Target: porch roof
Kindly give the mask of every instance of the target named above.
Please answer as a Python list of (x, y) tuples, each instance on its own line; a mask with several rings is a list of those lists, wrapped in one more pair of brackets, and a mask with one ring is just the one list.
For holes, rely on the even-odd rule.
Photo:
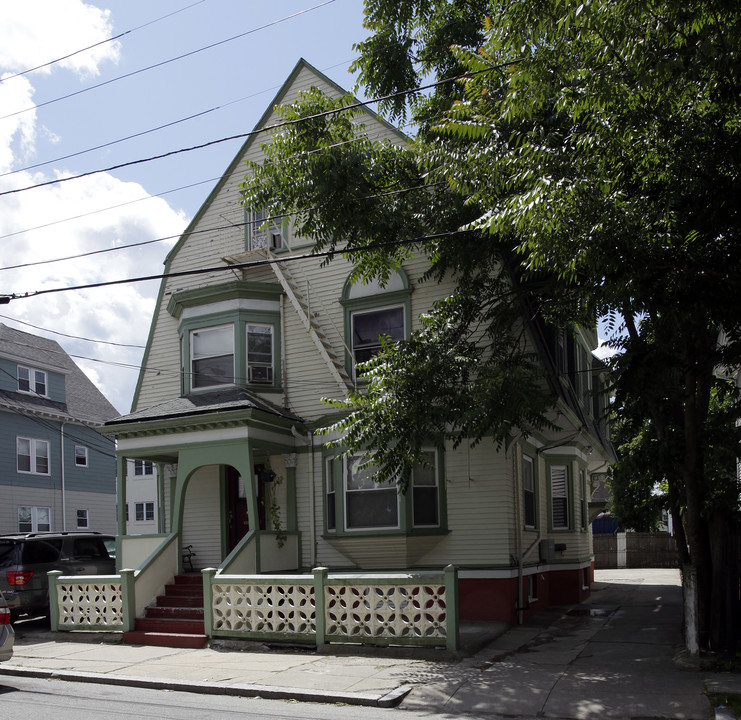
[(116, 418), (105, 423), (105, 426), (111, 426), (174, 418), (182, 418), (219, 412), (246, 409), (256, 409), (295, 422), (304, 422), (301, 418), (244, 388), (231, 387), (214, 391), (195, 393), (172, 399), (156, 405)]

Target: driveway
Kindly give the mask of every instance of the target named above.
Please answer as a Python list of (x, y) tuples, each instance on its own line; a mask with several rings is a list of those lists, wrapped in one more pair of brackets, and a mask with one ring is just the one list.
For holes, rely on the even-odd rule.
[(566, 612), (548, 610), (524, 625), (511, 629), (474, 657), (434, 677), (408, 678), (416, 685), (401, 707), (449, 714), (470, 713), (475, 715), (532, 718), (675, 718), (683, 720), (706, 720), (712, 711), (704, 692), (704, 675), (682, 659), (682, 598), (679, 574), (677, 570), (618, 570), (597, 572), (590, 602)]

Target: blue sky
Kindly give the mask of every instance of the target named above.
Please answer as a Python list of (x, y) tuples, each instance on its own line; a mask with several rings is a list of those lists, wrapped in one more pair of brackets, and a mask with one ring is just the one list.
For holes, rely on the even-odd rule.
[[(335, 0), (322, 6), (322, 0), (280, 0), (270, 3), (241, 0), (109, 0), (27, 0), (0, 3), (0, 192), (92, 171), (250, 131), (301, 56), (350, 91), (357, 80), (347, 70), (354, 56), (353, 44), (364, 38), (362, 0)], [(236, 140), (172, 157), (0, 197), (0, 294), (28, 292), (158, 273), (172, 240), (134, 249), (39, 265), (34, 263), (178, 234), (192, 217), (243, 142)], [(0, 307), (0, 323), (58, 340), (122, 413), (129, 410), (142, 350), (128, 345), (145, 345), (158, 284), (152, 282), (18, 299)], [(122, 33), (121, 39), (19, 77), (11, 76)], [(164, 125), (169, 127), (84, 154), (77, 153)], [(200, 52), (192, 52), (215, 43), (223, 43)], [(81, 337), (117, 345), (73, 339)]]

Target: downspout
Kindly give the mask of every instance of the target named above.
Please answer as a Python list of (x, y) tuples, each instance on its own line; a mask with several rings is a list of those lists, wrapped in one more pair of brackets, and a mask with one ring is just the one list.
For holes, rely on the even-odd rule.
[(285, 293), (281, 294), (280, 307), (280, 320), (281, 356), (281, 380), (283, 388), (283, 407), (288, 408), (287, 369), (285, 360), (286, 352), (286, 348), (285, 343), (286, 339), (285, 328), (285, 317), (284, 313)]
[(61, 490), (62, 512), (62, 530), (67, 532), (66, 505), (65, 480), (64, 455), (64, 422), (61, 423), (60, 430), (60, 454), (61, 476)]
[(310, 445), (310, 475), (309, 479), (311, 502), (310, 525), (311, 561), (312, 568), (316, 567), (317, 557), (316, 511), (315, 483), (314, 454), (313, 434), (310, 430), (306, 436), (302, 435), (293, 424), (291, 430), (292, 435), (304, 443)]
[(315, 463), (313, 438), (313, 434), (310, 430), (308, 436), (310, 447), (310, 489), (312, 501), (311, 504), (311, 519), (310, 528), (312, 548), (312, 560), (311, 564), (313, 570), (317, 564), (317, 545), (316, 522), (316, 507), (315, 484)]

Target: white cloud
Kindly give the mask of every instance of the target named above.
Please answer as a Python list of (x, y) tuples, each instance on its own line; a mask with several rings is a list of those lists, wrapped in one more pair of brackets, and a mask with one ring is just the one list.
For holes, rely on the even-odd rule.
[[(110, 11), (101, 9), (77, 0), (26, 0), (22, 2), (5, 0), (0, 11), (0, 67), (13, 73), (22, 72), (106, 40), (114, 34), (110, 20)], [(118, 61), (120, 46), (116, 41), (107, 43), (65, 59), (53, 66), (43, 68), (37, 72), (50, 73), (56, 67), (67, 69), (84, 76), (94, 76), (98, 74), (100, 64), (105, 61)]]
[[(160, 198), (151, 198), (140, 184), (122, 181), (107, 172), (0, 197), (0, 294), (22, 294), (154, 274), (163, 270), (162, 261), (175, 240), (47, 264), (37, 265), (37, 261), (66, 257), (176, 235), (184, 229), (187, 219)], [(7, 317), (73, 336), (123, 344), (145, 344), (158, 284), (150, 282), (22, 297), (1, 308), (1, 321), (33, 334), (48, 334), (31, 327), (15, 324)], [(28, 0), (4, 4), (0, 13), (0, 73), (15, 73), (111, 36), (107, 12), (75, 0)], [(38, 132), (55, 134), (54, 127), (39, 129), (33, 110), (0, 120), (0, 175), (20, 166), (32, 150)], [(137, 378), (137, 369), (75, 359), (113, 404), (123, 413), (128, 410)], [(81, 341), (50, 334), (71, 354), (137, 367), (143, 350)], [(5, 114), (33, 106), (33, 73), (0, 83), (0, 106)], [(96, 75), (101, 61), (117, 59), (118, 48), (109, 42), (96, 50), (55, 65), (44, 73), (71, 71), (83, 75)], [(0, 178), (0, 192), (65, 177), (64, 167), (50, 167), (42, 172), (21, 171)]]

